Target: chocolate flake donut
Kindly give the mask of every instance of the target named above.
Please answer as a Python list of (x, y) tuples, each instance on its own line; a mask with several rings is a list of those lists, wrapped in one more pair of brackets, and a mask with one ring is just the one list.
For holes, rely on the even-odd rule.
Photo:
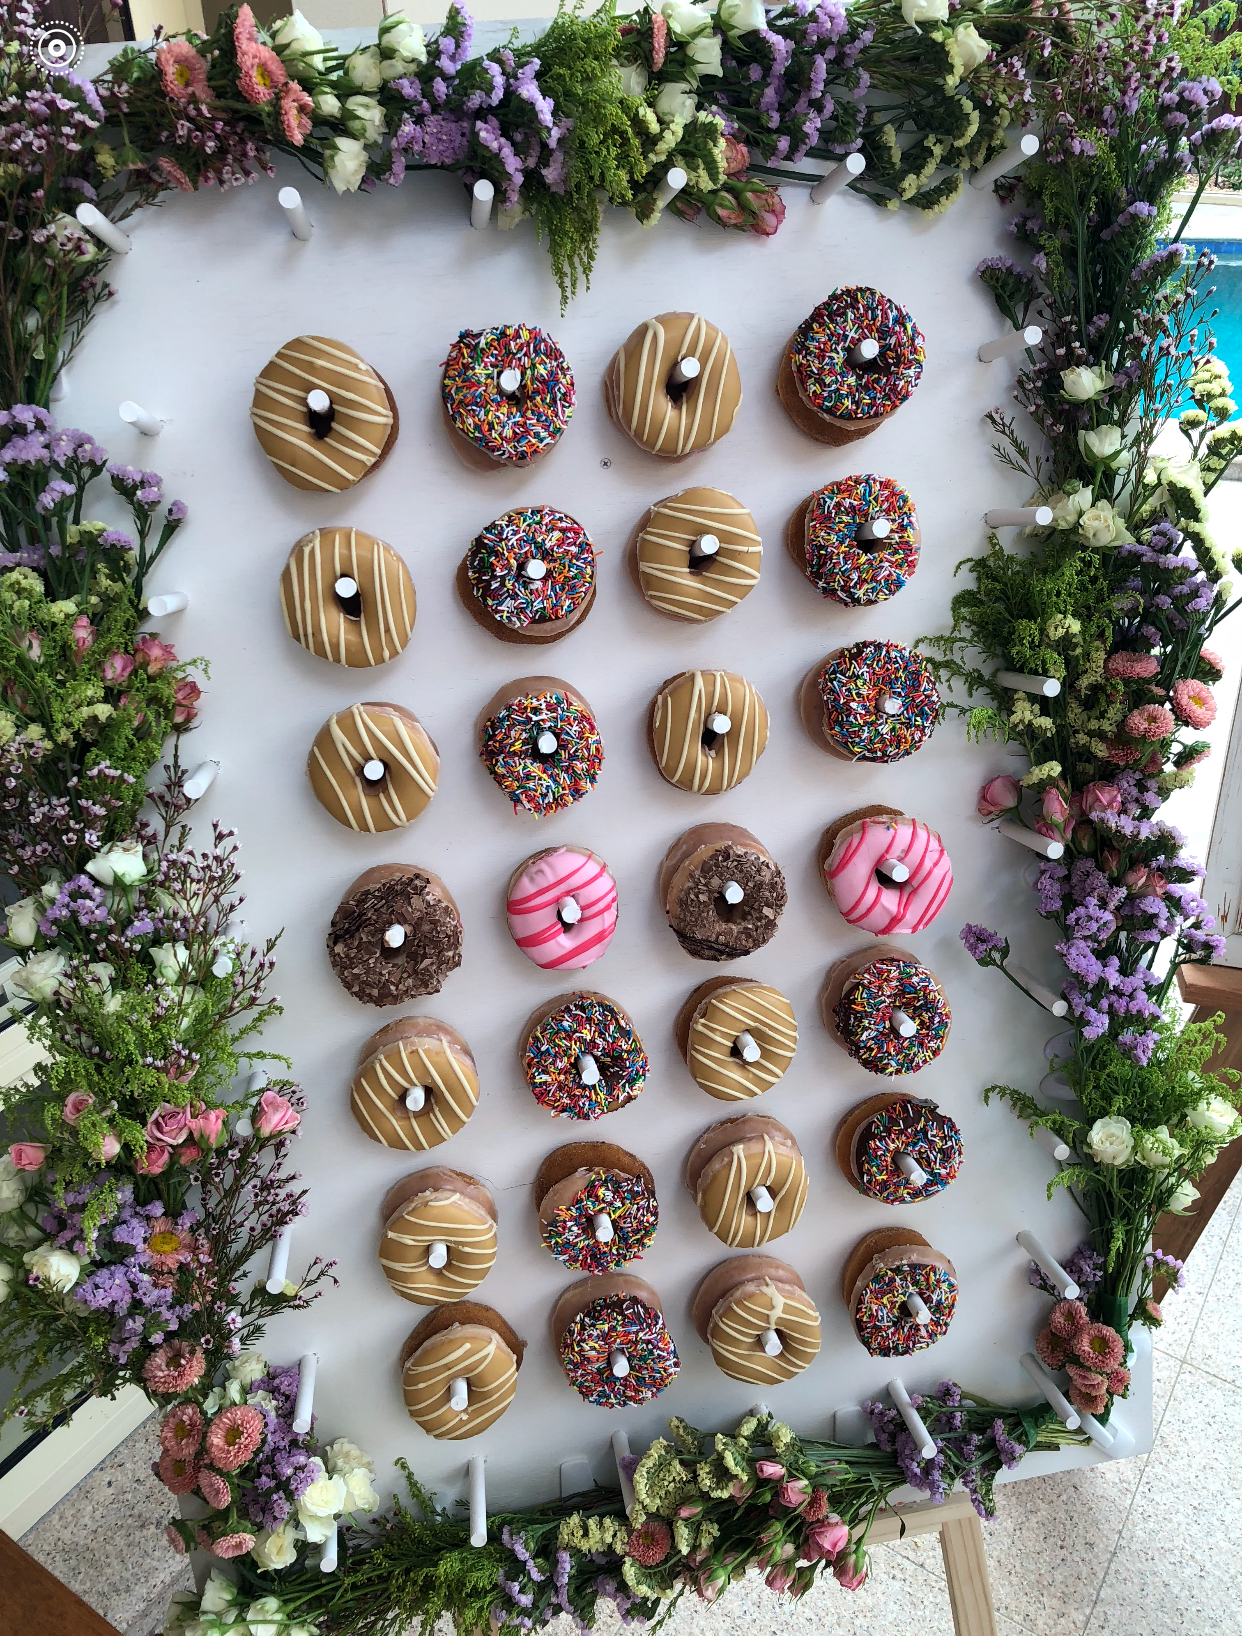
[(327, 939), (328, 954), (335, 974), (350, 994), (364, 1003), (380, 1006), (393, 1005), (439, 991), (444, 981), (461, 964), (463, 931), (457, 907), (446, 887), (435, 875), (410, 865), (381, 865), (364, 872), (353, 882), (333, 915)]
[(787, 901), (787, 886), (779, 866), (758, 840), (741, 826), (711, 823), (692, 827), (673, 843), (660, 866), (659, 893), (666, 917), (684, 951), (695, 958), (719, 962), (749, 955), (765, 945), (775, 933)]

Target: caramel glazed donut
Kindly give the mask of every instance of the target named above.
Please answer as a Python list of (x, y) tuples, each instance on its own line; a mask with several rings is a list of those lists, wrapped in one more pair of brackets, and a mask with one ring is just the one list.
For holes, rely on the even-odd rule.
[(790, 1002), (777, 989), (746, 978), (723, 976), (709, 979), (690, 995), (675, 1023), (677, 1045), (699, 1088), (718, 1100), (746, 1100), (765, 1092), (783, 1076), (793, 1059), (797, 1045), (798, 1029)]
[(424, 1317), (405, 1341), (401, 1354), (402, 1391), (407, 1412), (433, 1439), (467, 1440), (487, 1429), (506, 1411), (513, 1399), (525, 1343), (495, 1309), (477, 1302), (461, 1301), (437, 1308)]
[(735, 787), (749, 775), (766, 748), (769, 729), (768, 712), (758, 692), (745, 678), (727, 671), (685, 671), (664, 681), (649, 709), (648, 743), (661, 776), (670, 784), (695, 794), (717, 794)]
[(701, 1339), (710, 1346), (714, 1363), (726, 1376), (752, 1384), (774, 1385), (793, 1378), (813, 1361), (821, 1346), (820, 1314), (794, 1269), (774, 1258), (762, 1255), (742, 1255), (726, 1260), (707, 1273), (692, 1299), (691, 1318)]
[(355, 999), (378, 1006), (399, 1004), (438, 991), (447, 977), (461, 964), (463, 929), (457, 906), (440, 878), (413, 866), (390, 864), (368, 869), (353, 882), (333, 914), (327, 938), (328, 957), (340, 982)]
[(797, 1142), (787, 1128), (769, 1116), (753, 1114), (733, 1117), (708, 1128), (691, 1149), (686, 1162), (685, 1179), (705, 1226), (727, 1245), (754, 1247), (785, 1234), (797, 1224), (806, 1200), (809, 1180)]
[(337, 527), (313, 530), (294, 545), (280, 578), (281, 610), (288, 633), (313, 655), (350, 668), (368, 668), (390, 661), (404, 650), (412, 636), (416, 615), (416, 596), (410, 573), (402, 558), (385, 542), (353, 528)]
[(631, 575), (645, 600), (659, 613), (682, 622), (704, 623), (732, 609), (752, 591), (759, 581), (763, 545), (752, 515), (734, 498), (722, 490), (695, 487), (663, 499), (645, 513), (633, 534), (628, 559)]
[(661, 864), (658, 887), (661, 904), (669, 924), (686, 954), (716, 963), (749, 955), (768, 943), (776, 931), (788, 897), (784, 875), (771, 855), (751, 833), (738, 825), (709, 823), (692, 827), (673, 843)]
[(406, 1300), (424, 1305), (445, 1305), (466, 1296), (480, 1284), (494, 1264), (497, 1252), (496, 1207), (490, 1191), (476, 1177), (437, 1165), (403, 1178), (389, 1190), (380, 1209), (384, 1224), (378, 1253), (380, 1265), (392, 1289)]
[(350, 1091), (351, 1110), (364, 1135), (386, 1147), (413, 1152), (429, 1150), (447, 1141), (462, 1128), (474, 1112), (480, 1092), (475, 1061), (465, 1039), (447, 1024), (434, 1018), (414, 1016), (399, 1019), (378, 1030), (363, 1045)]
[(382, 462), (396, 442), (399, 421), (394, 398), (384, 380), (347, 345), (321, 337), (303, 335), (289, 342), (273, 357), (256, 378), (250, 415), (257, 439), (274, 467), (287, 482), (302, 490), (337, 493), (355, 485)]
[(731, 430), (742, 398), (739, 372), (729, 342), (722, 332), (695, 313), (664, 313), (641, 324), (612, 358), (604, 377), (605, 400), (612, 419), (642, 450), (666, 459), (679, 459), (709, 447)]
[(320, 804), (336, 821), (357, 832), (380, 833), (407, 826), (425, 810), (438, 785), (439, 759), (437, 747), (415, 715), (400, 706), (382, 701), (367, 701), (332, 715), (317, 734), (308, 757), (307, 770), (313, 793)]

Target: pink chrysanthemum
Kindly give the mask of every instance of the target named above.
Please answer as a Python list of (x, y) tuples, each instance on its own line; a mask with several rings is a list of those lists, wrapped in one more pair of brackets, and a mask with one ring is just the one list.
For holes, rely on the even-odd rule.
[(313, 98), (295, 81), (289, 80), (280, 89), (280, 121), (285, 138), (296, 146), (301, 146), (312, 128)]
[(156, 63), (159, 70), (164, 91), (169, 96), (180, 101), (204, 101), (208, 98), (207, 70), (205, 61), (187, 40), (172, 40), (161, 45), (156, 53)]
[(188, 1230), (181, 1229), (168, 1216), (161, 1216), (152, 1222), (146, 1248), (151, 1267), (158, 1272), (170, 1272), (189, 1259), (194, 1250), (194, 1237)]
[(161, 1454), (156, 1469), (159, 1478), (172, 1493), (179, 1496), (190, 1493), (196, 1485), (199, 1469), (199, 1463), (196, 1456), (179, 1454), (165, 1449)]
[(1127, 716), (1123, 724), (1123, 730), (1130, 738), (1154, 741), (1168, 737), (1174, 731), (1175, 725), (1172, 713), (1166, 707), (1150, 704), (1133, 709)]
[(233, 32), (234, 48), (239, 58), (247, 46), (258, 43), (258, 34), (254, 14), (248, 3), (244, 3), (240, 6), (234, 25)]
[(241, 1557), (251, 1550), (255, 1543), (255, 1535), (240, 1531), (217, 1538), (211, 1545), (212, 1553), (218, 1558), (227, 1560)]
[(1107, 1378), (1107, 1387), (1109, 1392), (1115, 1395), (1121, 1395), (1125, 1393), (1131, 1381), (1131, 1371), (1124, 1367), (1118, 1367), (1111, 1371)]
[(1106, 760), (1112, 764), (1124, 767), (1137, 761), (1141, 753), (1136, 747), (1124, 745), (1111, 741), (1106, 748)]
[(1206, 683), (1184, 679), (1176, 682), (1172, 689), (1172, 704), (1174, 712), (1179, 720), (1196, 729), (1207, 728), (1216, 717), (1217, 705), (1211, 689)]
[(1103, 1413), (1107, 1404), (1106, 1394), (1085, 1392), (1075, 1385), (1071, 1385), (1069, 1395), (1071, 1403), (1074, 1407), (1082, 1412), (1096, 1416)]
[(657, 1517), (648, 1517), (630, 1536), (627, 1546), (627, 1554), (644, 1567), (655, 1567), (667, 1557), (672, 1547), (672, 1532), (667, 1522)]
[(155, 160), (156, 168), (166, 181), (175, 188), (185, 193), (192, 193), (194, 189), (193, 185), (184, 171), (175, 161), (168, 156), (161, 156)]
[(1072, 1342), (1073, 1350), (1083, 1363), (1106, 1374), (1124, 1363), (1124, 1348), (1120, 1335), (1109, 1326), (1101, 1323), (1092, 1323), (1085, 1326), (1076, 1333)]
[(204, 1371), (205, 1361), (202, 1350), (191, 1343), (175, 1341), (157, 1348), (144, 1363), (142, 1371), (143, 1380), (158, 1395), (168, 1395), (186, 1391), (200, 1379)]
[(185, 1556), (187, 1549), (184, 1541), (178, 1530), (170, 1522), (165, 1529), (165, 1536), (169, 1544), (176, 1554)]
[(1159, 663), (1154, 655), (1123, 651), (1110, 654), (1104, 663), (1105, 676), (1116, 679), (1139, 680), (1148, 679), (1156, 675), (1159, 669)]
[(1159, 749), (1154, 749), (1142, 763), (1140, 770), (1144, 775), (1153, 777), (1158, 775), (1161, 771), (1163, 766), (1163, 752)]
[(1179, 763), (1179, 770), (1188, 770), (1197, 767), (1211, 756), (1211, 748), (1207, 747), (1198, 753), (1184, 760)]
[(1106, 1376), (1099, 1371), (1071, 1359), (1065, 1366), (1068, 1375), (1073, 1384), (1083, 1391), (1094, 1394), (1103, 1393), (1106, 1389)]
[(1205, 647), (1200, 650), (1199, 660), (1215, 673), (1215, 679), (1219, 680), (1223, 677), (1225, 670), (1225, 662), (1216, 652)]
[(234, 1405), (224, 1409), (212, 1420), (207, 1430), (204, 1447), (207, 1458), (222, 1471), (231, 1472), (242, 1466), (254, 1455), (260, 1444), (265, 1426), (264, 1416), (256, 1409), (247, 1405)]
[(667, 55), (669, 35), (668, 22), (661, 12), (653, 12), (651, 18), (651, 35), (652, 71), (658, 73), (663, 66)]
[(1070, 1340), (1090, 1322), (1089, 1315), (1082, 1302), (1075, 1300), (1061, 1300), (1055, 1304), (1049, 1316), (1048, 1327), (1054, 1335)]
[(254, 105), (269, 102), (279, 89), (287, 83), (288, 76), (278, 57), (269, 47), (255, 43), (238, 52), (238, 85), (244, 97)]
[(185, 1403), (172, 1409), (161, 1424), (159, 1438), (162, 1449), (186, 1456), (197, 1450), (202, 1440), (204, 1422), (201, 1411), (195, 1403)]
[(200, 1492), (209, 1505), (218, 1510), (226, 1509), (230, 1502), (231, 1491), (228, 1483), (219, 1473), (205, 1466), (198, 1472), (198, 1486)]
[(802, 1513), (803, 1521), (811, 1523), (817, 1522), (827, 1515), (829, 1502), (828, 1491), (820, 1486), (812, 1489), (810, 1498)]
[(1064, 1338), (1053, 1333), (1050, 1328), (1046, 1328), (1036, 1337), (1035, 1348), (1038, 1356), (1050, 1369), (1058, 1370), (1064, 1367), (1068, 1356), (1067, 1344)]

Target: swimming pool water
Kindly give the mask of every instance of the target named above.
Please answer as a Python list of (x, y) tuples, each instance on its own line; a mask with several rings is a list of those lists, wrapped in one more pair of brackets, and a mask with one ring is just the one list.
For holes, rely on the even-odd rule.
[(1220, 310), (1212, 326), (1217, 340), (1217, 352), (1229, 370), (1236, 389), (1242, 389), (1242, 242), (1234, 247), (1235, 254), (1231, 257), (1221, 256), (1211, 276), (1216, 292), (1211, 302)]

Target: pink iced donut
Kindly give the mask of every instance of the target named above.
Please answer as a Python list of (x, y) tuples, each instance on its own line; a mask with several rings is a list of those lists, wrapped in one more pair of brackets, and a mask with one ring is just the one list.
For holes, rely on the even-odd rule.
[[(847, 921), (877, 935), (918, 932), (931, 923), (946, 901), (953, 882), (952, 865), (939, 835), (924, 824), (888, 807), (868, 807), (844, 816), (826, 830), (820, 846), (819, 862), (825, 885), (838, 910)], [(881, 863), (896, 866), (890, 873), (880, 868)]]
[(506, 908), (509, 930), (518, 948), (541, 969), (583, 969), (604, 954), (613, 936), (617, 919), (617, 886), (604, 861), (588, 850), (572, 847), (555, 847), (540, 851), (523, 862), (509, 879)]

